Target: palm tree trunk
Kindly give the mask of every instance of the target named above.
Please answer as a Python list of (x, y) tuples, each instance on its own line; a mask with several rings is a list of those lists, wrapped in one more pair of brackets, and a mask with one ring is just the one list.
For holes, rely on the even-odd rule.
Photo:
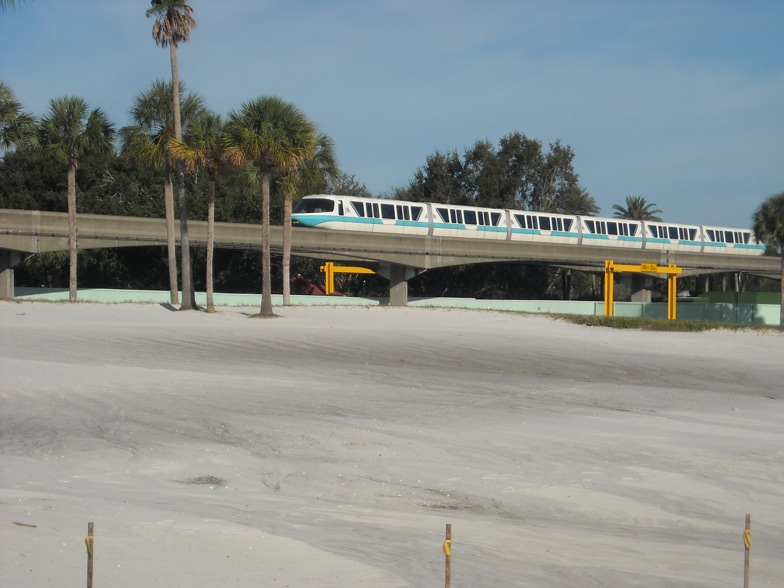
[(284, 199), (283, 239), (283, 253), (282, 264), (283, 282), (282, 286), (283, 296), (283, 305), (287, 306), (291, 305), (290, 290), (290, 268), (292, 231), (291, 222), (292, 207), (293, 203), (291, 198), (285, 194)]
[(210, 186), (208, 208), (207, 243), (206, 262), (206, 285), (207, 307), (207, 313), (215, 313), (214, 301), (213, 278), (214, 231), (215, 186), (215, 178), (210, 178)]
[(178, 275), (177, 270), (176, 247), (176, 240), (174, 222), (174, 212), (173, 189), (172, 174), (170, 169), (167, 170), (164, 191), (165, 210), (167, 237), (168, 259), (170, 290), (170, 303), (173, 305), (179, 305)]
[[(184, 169), (181, 161), (177, 161), (176, 166), (178, 181), (178, 194), (180, 221), (181, 245), (182, 302), (180, 310), (187, 310), (196, 308), (191, 267), (187, 219), (187, 204), (185, 190)], [(172, 78), (173, 112), (175, 139), (182, 140), (181, 114), (177, 55), (175, 43), (169, 43)]]
[(271, 298), (271, 266), (270, 243), (270, 174), (266, 172), (262, 174), (262, 265), (262, 297), (260, 311), (260, 316), (265, 318), (274, 316)]
[(195, 301), (195, 293), (193, 287), (193, 281), (189, 247), (187, 201), (186, 197), (184, 173), (182, 162), (178, 161), (177, 164), (179, 209), (181, 241), (181, 264), (182, 286), (182, 302), (180, 310), (192, 310), (197, 308)]
[(76, 163), (69, 163), (67, 178), (67, 200), (69, 231), (69, 299), (72, 303), (77, 301), (77, 257), (78, 253), (77, 242), (76, 196), (75, 179)]

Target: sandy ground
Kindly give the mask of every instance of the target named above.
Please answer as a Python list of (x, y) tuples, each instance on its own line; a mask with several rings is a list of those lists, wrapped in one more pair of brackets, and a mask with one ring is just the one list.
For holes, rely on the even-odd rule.
[(667, 334), (581, 327), (540, 317), (456, 310), (372, 308), (278, 308), (279, 319), (248, 319), (254, 309), (222, 309), (220, 313), (174, 312), (157, 305), (48, 304), (0, 302), (0, 586), (85, 586), (87, 557), (84, 542), (88, 521), (95, 521), (95, 587), (244, 587), (444, 586), (444, 525), (452, 524), (452, 586), (457, 587), (706, 587), (743, 585), (745, 513), (752, 514), (751, 585), (784, 586), (784, 336), (726, 332)]

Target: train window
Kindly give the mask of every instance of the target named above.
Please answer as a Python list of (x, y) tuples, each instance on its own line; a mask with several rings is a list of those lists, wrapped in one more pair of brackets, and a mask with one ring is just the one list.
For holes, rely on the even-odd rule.
[(698, 229), (689, 229), (689, 240), (694, 241), (696, 240), (697, 230)]
[(564, 227), (565, 231), (570, 232), (572, 228), (573, 222), (571, 219), (564, 219)]
[(398, 220), (402, 220), (403, 218), (403, 206), (401, 205), (396, 205), (397, 218)]
[(418, 206), (412, 206), (411, 209), (411, 220), (416, 221), (420, 218), (423, 208)]
[(529, 214), (530, 215), (526, 215), (527, 224), (527, 228), (532, 229), (539, 229), (539, 227), (538, 218)]
[(441, 218), (442, 222), (447, 223), (449, 222), (449, 214), (448, 209), (444, 208), (437, 208), (438, 213)]
[(390, 204), (381, 204), (381, 218), (386, 219), (395, 219), (394, 205)]
[(381, 218), (380, 210), (379, 205), (378, 203), (373, 203), (373, 214), (374, 218)]
[(308, 213), (331, 212), (334, 210), (334, 203), (331, 199), (313, 198), (300, 200), (294, 212), (301, 213)]
[(596, 233), (595, 222), (591, 220), (586, 220), (585, 222), (586, 226), (591, 233)]
[(477, 221), (477, 216), (475, 211), (469, 210), (465, 210), (467, 211), (464, 211), (465, 220), (465, 224), (475, 225), (478, 224)]
[(453, 225), (454, 224), (462, 223), (462, 212), (458, 210), (454, 209), (450, 209), (450, 221)]
[(365, 204), (366, 208), (366, 216), (371, 218), (374, 216), (373, 213), (373, 206), (370, 202)]
[(734, 233), (731, 231), (725, 231), (725, 242), (728, 243), (734, 243)]
[(748, 244), (750, 241), (750, 233), (746, 232), (744, 232), (743, 234), (742, 232), (743, 242), (743, 243)]
[(403, 207), (404, 213), (404, 220), (411, 220), (410, 213), (410, 208), (409, 206), (405, 206)]
[(338, 215), (340, 216), (344, 216), (344, 210), (343, 203), (342, 201), (338, 201)]
[(550, 230), (551, 226), (550, 225), (550, 217), (546, 217), (542, 216), (544, 217), (539, 217), (539, 225), (542, 230)]
[(613, 222), (608, 222), (606, 223), (607, 227), (607, 234), (613, 235), (617, 235), (618, 233), (618, 227), (617, 223)]
[(518, 214), (514, 214), (513, 217), (517, 223), (520, 228), (526, 228), (525, 218), (524, 215)]
[(635, 236), (637, 235), (638, 225), (632, 225), (628, 228), (630, 229), (630, 236)]
[(352, 207), (357, 215), (357, 216), (361, 217), (365, 217), (363, 203), (359, 202), (353, 201), (351, 203)]

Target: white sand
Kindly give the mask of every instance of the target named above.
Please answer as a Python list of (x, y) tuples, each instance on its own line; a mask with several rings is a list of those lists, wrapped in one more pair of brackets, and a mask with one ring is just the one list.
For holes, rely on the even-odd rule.
[(784, 586), (784, 336), (734, 333), (663, 334), (579, 327), (546, 318), (484, 312), (380, 308), (277, 308), (280, 319), (251, 320), (252, 309), (222, 309), (221, 313), (173, 312), (154, 305), (4, 303), (0, 312), (0, 587), (53, 587), (86, 585), (86, 523), (95, 521), (95, 587), (443, 586), (444, 558), (441, 552), (446, 522), (453, 530), (452, 586), (607, 587), (691, 587), (742, 586), (744, 514), (752, 514), (751, 586)]

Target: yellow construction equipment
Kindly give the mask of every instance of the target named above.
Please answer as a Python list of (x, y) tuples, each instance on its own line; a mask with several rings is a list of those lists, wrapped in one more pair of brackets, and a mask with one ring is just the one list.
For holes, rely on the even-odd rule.
[(340, 273), (371, 274), (376, 274), (373, 270), (364, 267), (354, 266), (337, 266), (332, 262), (327, 262), (322, 266), (320, 266), (320, 271), (325, 273), (325, 294), (329, 295), (335, 293), (334, 282), (334, 273)]
[(616, 264), (611, 260), (605, 260), (605, 267), (604, 296), (604, 316), (613, 316), (614, 312), (613, 304), (614, 292), (614, 284), (613, 273), (618, 272), (647, 273), (656, 274), (667, 274), (668, 288), (668, 320), (675, 320), (677, 315), (676, 303), (677, 299), (677, 275), (682, 274), (682, 268), (672, 264), (666, 266), (662, 266), (654, 263), (642, 263), (638, 265)]

